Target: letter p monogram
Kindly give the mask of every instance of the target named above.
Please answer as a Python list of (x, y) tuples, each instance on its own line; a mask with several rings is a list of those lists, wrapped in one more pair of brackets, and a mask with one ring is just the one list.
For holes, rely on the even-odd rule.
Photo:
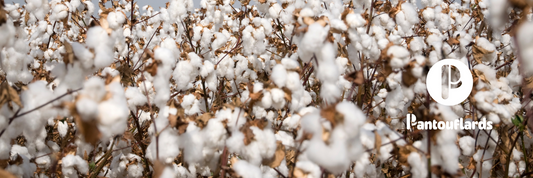
[[(472, 75), (469, 69), (465, 64), (458, 60), (452, 59), (445, 59), (438, 62), (432, 66), (427, 75), (426, 82), (427, 88), (430, 95), (434, 100), (441, 104), (445, 105), (450, 106), (458, 104), (462, 102), (470, 95), (473, 85), (473, 80)], [(443, 65), (448, 67), (447, 73), (448, 77), (448, 85), (444, 86), (448, 88), (448, 98), (444, 99), (443, 97), (442, 72)], [(450, 67), (453, 66), (459, 71), (460, 76), (457, 81), (451, 81), (452, 72)], [(462, 82), (461, 86), (456, 88), (452, 88), (452, 84), (458, 84)]]

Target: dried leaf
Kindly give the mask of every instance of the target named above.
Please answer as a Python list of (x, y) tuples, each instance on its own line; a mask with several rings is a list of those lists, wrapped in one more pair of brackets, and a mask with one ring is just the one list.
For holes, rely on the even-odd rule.
[(294, 171), (293, 176), (297, 178), (307, 178), (309, 173), (305, 172), (299, 168), (297, 166)]
[(458, 39), (456, 38), (449, 38), (447, 41), (448, 44), (451, 45), (459, 45), (460, 43)]
[(284, 92), (285, 93), (284, 98), (287, 102), (292, 102), (292, 91), (289, 89), (285, 87), (282, 88)]
[(343, 123), (344, 121), (344, 116), (340, 113), (336, 111), (336, 109), (335, 105), (331, 105), (321, 110), (321, 116), (331, 122), (333, 128), (337, 125)]
[(162, 62), (157, 60), (156, 61), (149, 64), (145, 69), (145, 71), (152, 75), (153, 76), (154, 76), (158, 73), (157, 72), (158, 65)]
[(418, 81), (418, 77), (417, 79), (413, 74), (412, 70), (415, 66), (416, 61), (411, 61), (406, 67), (406, 71), (403, 71), (402, 74), (402, 82), (405, 86), (409, 87), (414, 84)]
[(263, 160), (263, 165), (267, 165), (271, 167), (272, 168), (278, 167), (281, 163), (285, 157), (285, 146), (280, 142), (282, 141), (277, 141), (277, 146), (276, 151), (273, 157), (272, 158)]
[(251, 93), (249, 94), (251, 101), (250, 103), (254, 103), (253, 102), (261, 100), (263, 96), (263, 94), (261, 91), (257, 93)]
[(73, 49), (70, 43), (68, 42), (64, 42), (63, 44), (65, 49), (65, 53), (62, 54), (64, 63), (67, 65), (73, 62), (75, 58), (73, 51)]
[(3, 82), (1, 86), (0, 87), (0, 106), (2, 106), (7, 103), (9, 107), (12, 107), (11, 102), (13, 102), (19, 106), (20, 107), (22, 107), (23, 106), (20, 100), (20, 98), (16, 90), (11, 87), (7, 82)]
[(160, 178), (165, 168), (165, 166), (161, 161), (157, 160), (155, 162), (154, 160), (153, 167), (153, 177), (156, 178)]
[(409, 156), (411, 152), (415, 152), (417, 151), (414, 147), (410, 145), (405, 145), (407, 146), (398, 147), (396, 151), (396, 155), (398, 155), (398, 162), (402, 165), (409, 165), (407, 161)]
[(315, 24), (315, 20), (311, 17), (303, 17), (303, 20), (304, 24), (309, 25), (313, 24), (314, 22)]
[(345, 79), (351, 82), (352, 82), (358, 86), (359, 85), (363, 84), (364, 82), (363, 70), (358, 70), (360, 71), (355, 71), (348, 74), (344, 76)]
[(484, 55), (489, 53), (492, 51), (489, 51), (483, 48), (478, 46), (475, 44), (473, 44), (472, 47), (472, 51), (474, 58), (474, 59), (477, 63), (481, 63)]
[[(7, 19), (7, 13), (2, 5), (0, 5), (0, 25), (4, 25), (2, 24), (6, 23)], [(28, 14), (27, 12), (26, 14)]]
[(16, 176), (15, 176), (9, 172), (3, 169), (0, 169), (0, 177), (5, 178), (16, 178)]
[(206, 126), (207, 126), (208, 121), (212, 118), (213, 118), (212, 114), (210, 113), (205, 113), (203, 114), (196, 119), (196, 124), (197, 122), (198, 127), (203, 128)]
[(93, 121), (86, 121), (82, 120), (80, 116), (77, 114), (75, 114), (79, 116), (76, 116), (73, 114), (78, 130), (82, 135), (85, 141), (94, 145), (100, 140), (101, 134), (97, 126), (97, 122)]
[(485, 75), (479, 70), (477, 69), (473, 69), (473, 72), (475, 76), (476, 77), (478, 78), (485, 83), (490, 83), (490, 81), (486, 79)]
[(97, 123), (96, 118), (90, 118), (82, 119), (77, 110), (76, 107), (75, 103), (67, 103), (65, 104), (70, 111), (70, 112), (73, 117), (79, 132), (83, 137), (85, 141), (94, 145), (100, 140), (101, 136), (101, 134), (97, 126)]

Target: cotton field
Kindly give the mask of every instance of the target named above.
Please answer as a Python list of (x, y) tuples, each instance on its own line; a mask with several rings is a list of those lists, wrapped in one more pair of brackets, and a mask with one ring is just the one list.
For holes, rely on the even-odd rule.
[[(533, 102), (533, 24), (531, 20), (533, 1), (523, 0), (245, 0), (198, 0), (170, 0), (164, 7), (136, 5), (140, 0), (25, 0), (24, 4), (0, 1), (0, 177), (76, 178), (81, 177), (175, 178), (192, 177), (294, 178), (411, 177), (457, 177), (472, 178), (533, 176)], [(458, 60), (467, 67), (473, 78), (471, 94), (457, 105), (441, 105), (427, 92), (428, 72), (434, 64), (445, 59)], [(426, 122), (492, 122), (492, 129), (425, 129), (406, 127), (415, 119)], [(467, 84), (458, 82), (464, 75), (450, 66), (441, 85), (443, 98), (456, 97), (449, 86), (460, 87)]]

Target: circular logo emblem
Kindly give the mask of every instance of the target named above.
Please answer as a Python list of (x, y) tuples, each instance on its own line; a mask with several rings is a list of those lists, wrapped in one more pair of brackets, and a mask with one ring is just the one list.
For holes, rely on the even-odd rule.
[[(432, 66), (427, 75), (426, 81), (427, 89), (431, 97), (437, 102), (444, 105), (450, 106), (458, 104), (462, 102), (470, 95), (473, 85), (473, 80), (472, 75), (469, 69), (465, 64), (458, 60), (452, 59), (445, 59), (438, 62)], [(457, 69), (458, 69), (460, 77), (457, 81), (451, 81), (452, 72), (451, 71), (453, 65)], [(445, 71), (447, 76), (447, 85), (444, 85), (442, 81), (443, 75), (443, 66), (447, 67), (448, 70)], [(460, 83), (462, 84), (458, 87), (452, 89), (452, 85), (456, 85)], [(447, 89), (447, 93), (443, 93), (443, 89), (445, 86)], [(447, 94), (448, 97), (445, 99), (443, 98), (443, 94)]]

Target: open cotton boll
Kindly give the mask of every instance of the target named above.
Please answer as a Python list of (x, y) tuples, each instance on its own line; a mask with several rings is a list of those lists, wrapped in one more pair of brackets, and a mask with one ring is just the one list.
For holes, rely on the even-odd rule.
[(110, 12), (107, 17), (107, 20), (110, 28), (115, 29), (121, 28), (123, 23), (125, 22), (125, 18), (126, 18), (122, 11), (112, 11), (114, 12)]
[(338, 79), (339, 74), (340, 76), (340, 70), (339, 72), (338, 67), (336, 64), (334, 60), (329, 60), (325, 61), (322, 61), (318, 67), (317, 74), (317, 78), (323, 82), (332, 83), (336, 82)]
[(363, 125), (366, 121), (366, 117), (364, 113), (356, 106), (353, 103), (344, 101), (336, 105), (336, 111), (340, 113), (344, 116), (344, 121), (343, 125), (346, 133), (349, 135), (354, 136), (359, 134), (359, 128), (363, 126)]
[(146, 96), (143, 95), (140, 91), (138, 87), (128, 87), (125, 92), (125, 97), (127, 98), (128, 106), (130, 110), (135, 112), (136, 110), (136, 106), (141, 106), (148, 102), (147, 101)]
[[(323, 43), (327, 36), (329, 28), (328, 30), (318, 23), (314, 23), (309, 26), (307, 32), (303, 37), (298, 45), (298, 54), (303, 61), (305, 62), (309, 62), (314, 53), (320, 50), (323, 45)], [(299, 13), (302, 14), (303, 10)]]
[(98, 103), (97, 103), (93, 100), (86, 98), (82, 98), (76, 102), (76, 110), (80, 116), (82, 120), (83, 120), (86, 122), (93, 122), (97, 117), (99, 113), (98, 112)]
[(475, 142), (474, 138), (473, 138), (470, 136), (464, 136), (459, 139), (459, 145), (462, 151), (462, 154), (466, 156), (472, 156), (474, 154), (475, 150), (475, 145), (474, 147)]
[(65, 5), (61, 4), (56, 4), (53, 8), (52, 13), (49, 18), (53, 21), (58, 21), (63, 19), (67, 17), (68, 15), (68, 9)]
[(94, 59), (94, 55), (91, 51), (81, 44), (76, 42), (72, 42), (71, 45), (73, 49), (74, 54), (76, 57), (82, 64), (85, 69), (88, 69), (92, 67), (94, 63), (93, 57)]
[(189, 115), (193, 115), (201, 112), (199, 106), (199, 102), (195, 97), (193, 94), (188, 94), (183, 97), (183, 101), (182, 101), (181, 105), (185, 110), (185, 114)]
[(410, 164), (412, 176), (418, 178), (418, 177), (422, 178), (423, 177), (427, 177), (427, 170), (425, 162), (419, 153), (415, 152), (411, 152), (413, 153), (410, 153), (407, 159), (408, 163)]
[[(180, 152), (179, 145), (179, 138), (175, 130), (171, 130), (167, 129), (160, 132), (159, 137), (159, 150), (156, 150), (156, 142), (151, 142), (148, 146), (146, 150), (146, 158), (147, 158), (152, 161), (155, 161), (157, 152), (159, 152), (159, 160), (164, 162), (167, 163), (171, 163), (174, 159), (174, 158), (178, 156)], [(153, 136), (152, 140), (155, 140), (155, 136)], [(175, 148), (173, 149), (167, 149), (169, 148)], [(160, 127), (157, 128), (160, 129)]]
[(414, 25), (418, 23), (419, 22), (418, 15), (417, 11), (415, 6), (414, 6), (410, 3), (402, 3), (401, 5), (401, 9), (404, 14), (407, 21), (412, 25)]
[(183, 157), (186, 162), (190, 164), (194, 164), (198, 163), (204, 159), (203, 149), (204, 145), (204, 141), (200, 129), (191, 122), (188, 126), (187, 128), (187, 132), (186, 132), (180, 136), (180, 145), (184, 145), (183, 152)]
[(101, 102), (98, 106), (99, 125), (98, 126), (103, 138), (109, 138), (113, 136), (118, 134), (122, 134), (127, 128), (127, 121), (129, 114), (129, 110), (127, 106), (127, 102), (125, 97), (123, 88), (119, 82), (113, 82), (107, 85), (108, 91), (111, 95), (111, 98), (105, 101)]
[(214, 35), (216, 36), (215, 40), (211, 43), (211, 46), (212, 50), (216, 50), (224, 46), (228, 40), (226, 36), (223, 33), (217, 32)]
[(84, 84), (84, 88), (81, 92), (81, 94), (88, 97), (88, 98), (93, 100), (97, 102), (100, 102), (106, 94), (106, 91), (104, 82), (101, 78), (97, 77), (90, 77)]
[(531, 60), (526, 60), (528, 59), (532, 57), (533, 57), (533, 37), (531, 29), (533, 29), (533, 22), (527, 22), (522, 24), (518, 30), (517, 38), (517, 44), (520, 48), (519, 52), (521, 60), (519, 61), (521, 65), (520, 68), (523, 72), (524, 75), (529, 76), (533, 74), (533, 61)]
[(489, 9), (489, 19), (488, 17), (491, 26), (495, 29), (499, 29), (503, 28), (507, 20), (508, 20), (507, 11), (509, 7), (509, 2), (504, 0), (492, 0), (488, 3), (490, 4)]
[(173, 73), (173, 78), (176, 82), (177, 91), (178, 90), (183, 90), (188, 88), (192, 79), (193, 76), (190, 76), (193, 71), (194, 70), (192, 65), (188, 62), (190, 61), (179, 61)]
[(296, 69), (300, 67), (300, 66), (297, 60), (294, 60), (290, 58), (283, 58), (281, 61), (282, 65), (286, 68), (285, 69), (291, 70), (292, 69)]
[(409, 58), (408, 58), (410, 54), (408, 50), (401, 46), (396, 45), (389, 47), (389, 49), (387, 51), (387, 55), (392, 56), (393, 56), (393, 59), (392, 59), (390, 64), (393, 69), (396, 68), (403, 68), (404, 65), (408, 64), (409, 60)]
[(90, 27), (87, 33), (86, 45), (90, 48), (95, 49), (94, 66), (98, 69), (108, 66), (114, 61), (113, 48), (114, 43), (115, 43), (113, 38), (110, 38), (106, 30), (100, 26)]
[(244, 178), (261, 178), (262, 176), (262, 172), (260, 168), (247, 162), (243, 160), (238, 160), (233, 166), (233, 168), (237, 174), (243, 177)]
[(351, 28), (356, 28), (364, 26), (366, 24), (366, 20), (359, 14), (352, 13), (347, 15), (346, 16), (346, 21), (347, 25)]
[(57, 128), (60, 136), (63, 137), (65, 137), (68, 131), (68, 123), (64, 122), (60, 122), (62, 121), (58, 122)]
[(485, 50), (486, 50), (487, 54), (484, 54), (482, 60), (483, 58), (483, 61), (494, 63), (496, 59), (496, 55), (495, 50), (496, 52), (496, 47), (489, 41), (485, 38), (483, 37), (481, 37), (476, 39), (476, 45), (481, 48)]
[(272, 69), (272, 73), (271, 77), (274, 83), (280, 88), (284, 87), (287, 79), (287, 72), (284, 66), (280, 64), (278, 64)]
[(263, 94), (263, 98), (262, 96), (261, 103), (262, 107), (266, 108), (270, 108), (272, 104), (272, 99), (271, 95), (269, 91), (264, 91)]
[(27, 0), (26, 3), (26, 9), (32, 14), (39, 20), (44, 20), (45, 17), (48, 12), (49, 8), (48, 0)]
[(62, 172), (65, 177), (73, 178), (77, 178), (78, 177), (78, 173), (81, 174), (87, 174), (89, 170), (89, 167), (86, 161), (82, 158), (76, 155), (68, 155), (64, 157), (63, 157), (61, 161), (62, 161), (61, 168), (62, 166)]

